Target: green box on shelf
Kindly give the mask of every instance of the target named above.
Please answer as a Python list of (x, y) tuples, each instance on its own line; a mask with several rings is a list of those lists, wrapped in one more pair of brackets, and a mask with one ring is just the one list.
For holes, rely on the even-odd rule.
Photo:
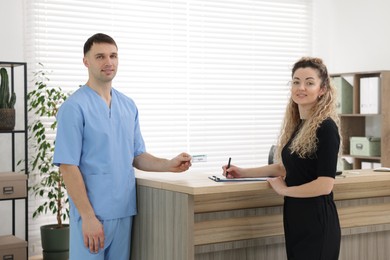
[(360, 156), (373, 156), (371, 157), (380, 156), (381, 154), (381, 139), (378, 137), (350, 137), (350, 153), (351, 155)]
[(350, 163), (344, 158), (339, 158), (337, 164), (337, 171), (351, 170), (353, 167), (352, 163)]
[(352, 108), (353, 92), (353, 88), (351, 84), (343, 77), (339, 76), (335, 77), (333, 77), (333, 83), (337, 90), (337, 112), (340, 114), (352, 114), (353, 110)]

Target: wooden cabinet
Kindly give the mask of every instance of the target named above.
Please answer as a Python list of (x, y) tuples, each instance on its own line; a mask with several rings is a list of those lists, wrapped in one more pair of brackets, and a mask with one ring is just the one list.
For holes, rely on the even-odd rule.
[[(339, 77), (346, 79), (352, 86), (352, 96), (349, 98), (352, 99), (352, 113), (347, 114), (343, 113), (340, 114), (342, 143), (342, 154), (346, 157), (352, 158), (353, 164), (353, 169), (358, 169), (362, 168), (362, 162), (380, 163), (384, 167), (390, 167), (390, 71), (373, 71), (371, 72), (342, 73), (331, 75), (334, 83), (338, 81)], [(380, 147), (381, 145), (381, 156), (357, 156), (351, 155), (350, 144), (350, 137), (365, 137), (373, 136), (381, 138)], [(365, 103), (369, 96), (377, 96), (377, 110), (366, 112), (363, 102)], [(374, 78), (378, 87), (377, 90), (373, 89), (367, 89), (367, 78)]]
[[(23, 62), (0, 62), (0, 68), (6, 68), (9, 76), (10, 87), (11, 91), (16, 93), (16, 125), (14, 129), (10, 130), (0, 130), (1, 144), (3, 152), (1, 156), (8, 159), (4, 160), (10, 163), (4, 163), (0, 165), (0, 205), (5, 211), (11, 215), (12, 222), (9, 234), (0, 234), (0, 259), (27, 259), (28, 221), (28, 208), (27, 185), (28, 163), (28, 146), (27, 99), (27, 64)], [(17, 215), (23, 213), (24, 206), (24, 225), (25, 230), (21, 230), (22, 225), (16, 223), (16, 219), (23, 219)], [(17, 237), (16, 233), (25, 235)], [(3, 215), (0, 217), (3, 221)], [(2, 226), (7, 223), (1, 223)]]
[[(132, 237), (132, 260), (197, 260), (228, 259), (251, 260), (255, 259), (286, 260), (283, 226), (283, 197), (278, 195), (266, 182), (215, 182), (208, 179), (211, 173), (187, 173), (183, 174), (143, 172), (139, 171), (135, 173), (137, 178), (137, 190), (138, 212), (134, 219)], [(339, 260), (363, 260), (390, 259), (389, 241), (390, 233), (390, 174), (368, 170), (357, 170), (344, 173), (335, 179), (334, 196), (339, 215), (342, 235)]]

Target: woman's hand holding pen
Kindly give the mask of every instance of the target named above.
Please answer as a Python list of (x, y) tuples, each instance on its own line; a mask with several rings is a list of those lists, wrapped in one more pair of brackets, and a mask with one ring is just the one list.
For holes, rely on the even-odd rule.
[(241, 172), (242, 170), (242, 169), (231, 164), (229, 168), (228, 165), (225, 165), (222, 167), (223, 171), (223, 175), (227, 177), (225, 178), (239, 178), (243, 177)]

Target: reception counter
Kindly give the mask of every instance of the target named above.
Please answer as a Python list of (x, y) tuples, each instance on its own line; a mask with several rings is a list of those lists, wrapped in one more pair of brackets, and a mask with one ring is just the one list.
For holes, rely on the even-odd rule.
[[(267, 182), (256, 181), (244, 182), (215, 182), (209, 179), (207, 174), (183, 173), (151, 173), (137, 172), (138, 215), (134, 218), (132, 256), (133, 260), (222, 260), (286, 259), (284, 243), (282, 216), (283, 198), (274, 192)], [(366, 170), (352, 171), (345, 172), (336, 178), (334, 194), (342, 228), (342, 240), (340, 258), (345, 260), (390, 259), (390, 173)]]

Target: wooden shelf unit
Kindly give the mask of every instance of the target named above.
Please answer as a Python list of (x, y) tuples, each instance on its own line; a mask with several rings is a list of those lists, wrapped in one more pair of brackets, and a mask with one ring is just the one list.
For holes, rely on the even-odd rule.
[[(370, 72), (363, 72), (345, 73), (331, 74), (331, 78), (338, 77), (353, 79), (348, 81), (352, 84), (352, 114), (340, 114), (341, 128), (342, 144), (343, 148), (342, 152), (343, 156), (353, 158), (353, 169), (360, 169), (362, 165), (362, 162), (374, 162), (381, 163), (382, 167), (390, 167), (390, 85), (390, 71), (372, 71)], [(367, 136), (366, 130), (368, 117), (380, 117), (380, 131), (381, 145), (381, 156), (377, 157), (363, 156), (354, 156), (350, 154), (350, 137), (355, 136)], [(360, 80), (367, 77), (379, 77), (379, 88), (380, 110), (378, 114), (362, 114), (360, 111), (360, 103), (361, 91)]]
[[(11, 163), (9, 170), (7, 166), (0, 165), (0, 188), (0, 205), (6, 205), (1, 203), (5, 201), (11, 201), (11, 208), (12, 230), (11, 234), (0, 234), (0, 259), (27, 259), (28, 255), (28, 191), (27, 187), (28, 171), (28, 122), (27, 99), (27, 63), (23, 62), (10, 62), (0, 61), (0, 68), (6, 68), (9, 72), (10, 88), (11, 92), (16, 92), (17, 102), (23, 104), (15, 109), (22, 109), (21, 117), (16, 116), (16, 125), (14, 130), (0, 130), (0, 135), (11, 140), (9, 150), (9, 154), (1, 156), (9, 156)], [(24, 237), (20, 238), (16, 236), (16, 232), (18, 225), (16, 222), (16, 215), (21, 213), (16, 208), (16, 201), (24, 201), (24, 218), (25, 224)], [(18, 160), (24, 163), (24, 172), (17, 171)], [(17, 158), (17, 149), (23, 150), (22, 158)], [(24, 147), (18, 146), (17, 140), (22, 139)], [(17, 77), (22, 80), (16, 81)], [(23, 164), (20, 165), (23, 169)]]

